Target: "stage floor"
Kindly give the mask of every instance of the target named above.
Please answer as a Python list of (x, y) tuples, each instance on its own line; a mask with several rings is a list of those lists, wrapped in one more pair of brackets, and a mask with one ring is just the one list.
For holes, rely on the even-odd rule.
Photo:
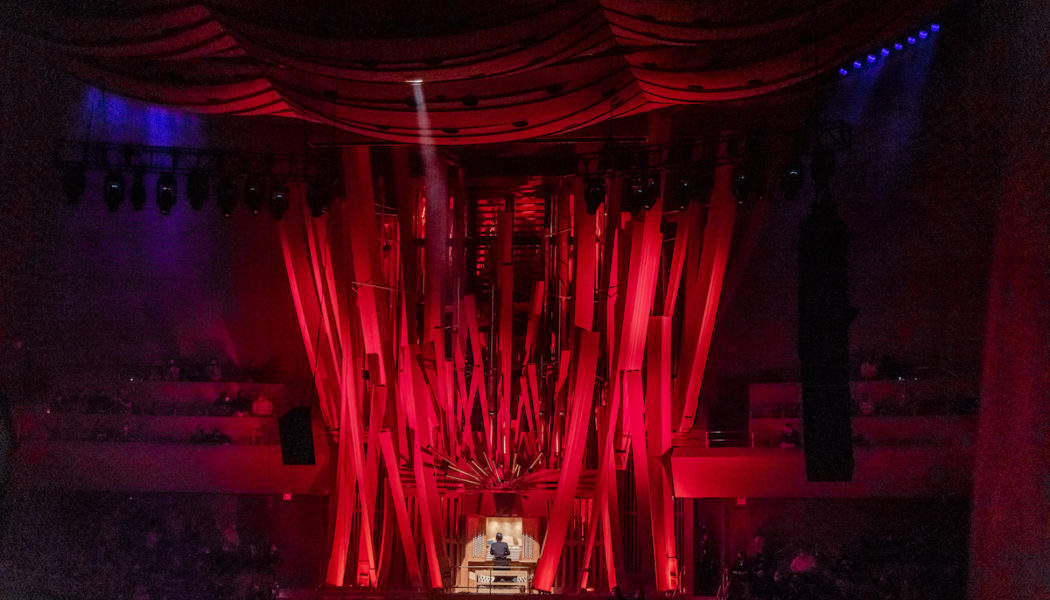
[[(436, 591), (432, 592), (401, 590), (370, 590), (355, 588), (337, 589), (333, 587), (319, 590), (304, 590), (293, 594), (291, 590), (283, 590), (280, 596), (282, 600), (439, 600), (465, 600), (465, 597), (481, 600), (488, 598), (503, 600), (517, 598), (521, 599), (542, 597), (546, 600), (609, 600), (609, 594), (602, 592), (569, 594), (565, 593), (546, 593), (535, 591), (529, 594), (513, 593), (496, 593), (452, 592)], [(716, 596), (697, 596), (679, 595), (674, 597), (677, 600), (715, 600)], [(298, 595), (304, 592), (308, 595)]]

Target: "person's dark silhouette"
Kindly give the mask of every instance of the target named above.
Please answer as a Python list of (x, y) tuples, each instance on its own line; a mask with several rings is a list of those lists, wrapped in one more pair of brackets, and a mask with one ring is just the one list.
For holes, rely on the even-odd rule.
[[(493, 565), (495, 569), (500, 570), (504, 569), (510, 565), (510, 558), (509, 560), (510, 550), (508, 544), (503, 541), (502, 533), (496, 533), (495, 540), (490, 547), (490, 553), (493, 557)], [(504, 582), (513, 581), (513, 577), (509, 577), (505, 575), (494, 575), (493, 582)]]
[(490, 553), (493, 557), (493, 562), (495, 566), (507, 566), (511, 563), (509, 559), (510, 551), (508, 544), (503, 541), (502, 533), (497, 533), (495, 537), (496, 541), (490, 546)]

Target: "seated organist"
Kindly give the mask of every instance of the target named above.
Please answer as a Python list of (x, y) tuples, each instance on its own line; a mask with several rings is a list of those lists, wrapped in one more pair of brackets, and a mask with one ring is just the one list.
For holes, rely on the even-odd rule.
[[(504, 542), (502, 533), (497, 532), (495, 536), (495, 541), (490, 546), (490, 555), (492, 555), (493, 565), (495, 569), (499, 570), (504, 569), (510, 566), (511, 562), (510, 556), (511, 552), (508, 544)], [(493, 580), (495, 582), (506, 582), (513, 581), (514, 577), (496, 575)]]
[(502, 533), (496, 533), (495, 538), (495, 542), (490, 545), (490, 553), (493, 557), (493, 565), (499, 567), (505, 567), (510, 565), (510, 549), (507, 543), (503, 541), (503, 537)]

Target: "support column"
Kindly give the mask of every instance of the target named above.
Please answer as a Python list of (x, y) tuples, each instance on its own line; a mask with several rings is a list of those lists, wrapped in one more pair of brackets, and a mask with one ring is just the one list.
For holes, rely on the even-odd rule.
[(1050, 20), (1046, 2), (998, 3), (984, 2), (985, 17), (1000, 21), (1002, 51), (1013, 57), (1009, 68), (985, 87), (1002, 108), (989, 134), (999, 134), (1004, 157), (993, 249), (981, 381), (981, 400), (975, 458), (969, 596), (973, 600), (1008, 598), (1050, 598), (1050, 416), (1050, 218), (1047, 127), (1046, 99), (1050, 91), (1046, 58), (1050, 43), (1046, 35)]

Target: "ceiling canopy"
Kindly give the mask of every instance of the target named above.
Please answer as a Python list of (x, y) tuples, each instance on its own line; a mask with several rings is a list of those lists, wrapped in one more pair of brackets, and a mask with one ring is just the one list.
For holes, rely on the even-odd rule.
[[(92, 2), (22, 0), (8, 5), (4, 19), (10, 28), (34, 43), (45, 45), (73, 74), (96, 86), (138, 99), (203, 113), (290, 116), (328, 124), (373, 138), (415, 143), (425, 136), (442, 145), (503, 142), (562, 133), (607, 119), (672, 105), (725, 101), (767, 94), (837, 68), (848, 58), (894, 37), (935, 15), (949, 0), (739, 0), (732, 2), (657, 0), (396, 0), (372, 3), (223, 0), (196, 3), (155, 0)], [(424, 99), (428, 119), (419, 119), (419, 97)]]

